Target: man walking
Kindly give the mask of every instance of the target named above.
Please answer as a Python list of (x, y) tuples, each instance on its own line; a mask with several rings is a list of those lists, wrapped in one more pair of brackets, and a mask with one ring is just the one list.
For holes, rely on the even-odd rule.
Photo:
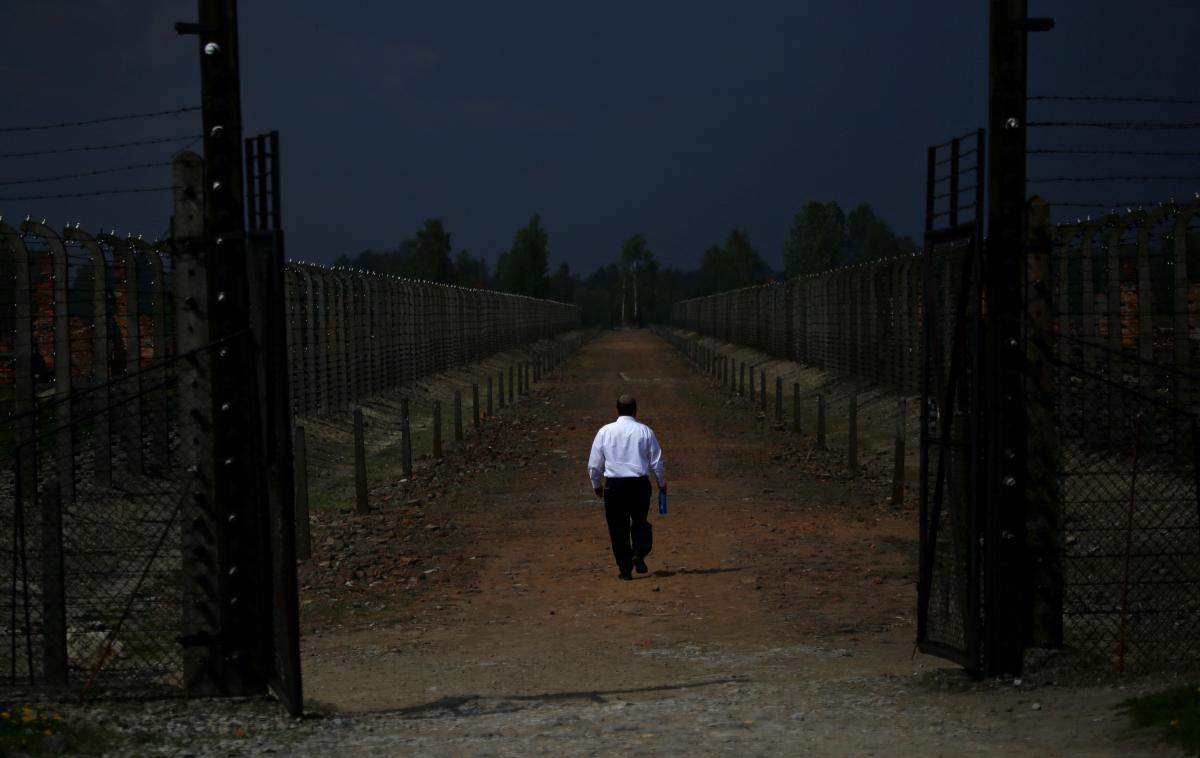
[(596, 496), (603, 498), (613, 554), (618, 566), (620, 580), (631, 580), (634, 567), (639, 574), (648, 572), (644, 559), (652, 549), (652, 530), (647, 518), (652, 492), (649, 476), (652, 471), (661, 492), (666, 492), (665, 476), (660, 445), (652, 429), (636, 420), (636, 399), (624, 393), (617, 400), (618, 419), (598, 430), (590, 452), (588, 472)]

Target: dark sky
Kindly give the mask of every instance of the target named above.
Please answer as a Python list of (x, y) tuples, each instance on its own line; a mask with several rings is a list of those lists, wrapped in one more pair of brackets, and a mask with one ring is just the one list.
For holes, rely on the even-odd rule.
[[(769, 263), (777, 267), (792, 214), (809, 199), (837, 199), (845, 209), (865, 201), (899, 231), (917, 237), (922, 222), (925, 146), (982, 125), (986, 109), (986, 0), (799, 2), (566, 2), (559, 0), (310, 3), (263, 0), (241, 4), (244, 126), (247, 134), (279, 128), (284, 150), (284, 214), (290, 257), (327, 263), (342, 252), (392, 247), (429, 217), (444, 218), (455, 245), (492, 261), (536, 210), (550, 233), (551, 259), (585, 273), (615, 258), (623, 238), (640, 231), (665, 263), (688, 268), (733, 226), (744, 227)], [(19, 126), (198, 104), (196, 39), (176, 37), (172, 23), (196, 18), (193, 0), (156, 2), (3, 0), (0, 15), (8, 32), (0, 57), (1, 126)], [(1056, 17), (1056, 30), (1033, 38), (1030, 92), (1198, 97), (1200, 3), (1190, 0), (1035, 2), (1030, 14)], [(169, 194), (148, 194), (57, 200), (0, 200), (0, 212), (9, 220), (29, 213), (56, 225), (78, 220), (87, 228), (160, 235), (167, 229)], [(197, 113), (106, 126), (31, 133), (0, 133), (0, 153), (198, 133)], [(0, 182), (167, 160), (184, 143), (40, 158), (0, 158)], [(168, 185), (166, 167), (53, 183), (0, 185), (0, 197)], [(1119, 187), (1106, 192), (1141, 192), (1150, 200), (1200, 189), (1200, 181), (1165, 187)], [(1200, 121), (1200, 107), (1151, 114)], [(1200, 174), (1200, 162), (1172, 163), (1173, 173)], [(1167, 135), (1195, 146), (1197, 131)], [(1124, 107), (1105, 117), (1134, 118)]]

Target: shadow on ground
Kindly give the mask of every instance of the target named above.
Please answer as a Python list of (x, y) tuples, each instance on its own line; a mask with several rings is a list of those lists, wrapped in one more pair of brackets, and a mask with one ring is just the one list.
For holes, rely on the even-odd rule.
[(609, 703), (606, 696), (647, 694), (685, 690), (748, 681), (743, 677), (733, 677), (689, 683), (606, 690), (589, 690), (542, 694), (484, 696), (474, 694), (442, 697), (431, 702), (394, 710), (376, 712), (380, 714), (394, 715), (403, 718), (440, 718), (448, 715), (461, 716), (486, 715), (515, 712), (548, 704), (569, 701), (581, 701), (599, 704)]

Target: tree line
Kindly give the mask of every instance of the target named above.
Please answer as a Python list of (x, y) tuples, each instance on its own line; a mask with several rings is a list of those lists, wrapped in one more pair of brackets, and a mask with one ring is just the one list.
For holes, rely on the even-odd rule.
[(678, 300), (810, 274), (913, 252), (917, 248), (912, 239), (896, 233), (864, 203), (845, 214), (836, 201), (809, 201), (794, 215), (783, 250), (784, 271), (772, 271), (743, 228), (733, 228), (721, 243), (705, 249), (695, 270), (662, 267), (643, 234), (634, 234), (624, 241), (614, 260), (583, 277), (563, 262), (551, 273), (548, 235), (537, 213), (515, 233), (511, 246), (500, 254), (494, 272), (489, 272), (486, 259), (473, 257), (466, 249), (453, 255), (450, 235), (441, 219), (428, 219), (413, 237), (384, 252), (366, 250), (354, 256), (340, 256), (333, 264), (406, 277), (553, 299), (578, 305), (585, 323), (610, 325), (651, 323), (668, 319), (671, 305)]

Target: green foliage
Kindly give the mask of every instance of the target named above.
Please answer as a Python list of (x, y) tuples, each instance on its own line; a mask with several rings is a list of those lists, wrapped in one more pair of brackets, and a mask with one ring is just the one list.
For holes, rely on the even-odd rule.
[(489, 281), (487, 262), (482, 258), (474, 259), (469, 253), (466, 249), (459, 251), (454, 262), (454, 281), (461, 286), (476, 288), (487, 288)]
[(703, 254), (695, 288), (690, 296), (700, 296), (765, 283), (770, 273), (769, 268), (758, 252), (751, 244), (745, 230), (735, 229), (730, 232), (722, 246), (712, 246)]
[(846, 219), (836, 201), (823, 202), (809, 201), (794, 216), (789, 236), (785, 244), (783, 256), (785, 269), (788, 276), (804, 275), (828, 270), (844, 264), (846, 248)]
[(541, 225), (540, 216), (535, 213), (527, 226), (517, 231), (511, 250), (501, 254), (496, 267), (496, 287), (503, 291), (535, 297), (545, 297), (549, 289), (548, 274), (548, 235)]
[(809, 201), (795, 214), (789, 236), (784, 247), (784, 266), (788, 276), (818, 273), (843, 266), (862, 263), (907, 254), (915, 250), (915, 244), (910, 238), (898, 236), (888, 225), (877, 217), (871, 207), (865, 203), (855, 207), (846, 217), (836, 201), (821, 202)]
[[(441, 219), (429, 219), (413, 238), (404, 240), (395, 248), (381, 253), (370, 250), (365, 250), (352, 257), (343, 254), (334, 261), (335, 265), (409, 278), (445, 283), (460, 283), (458, 268), (450, 259), (451, 243), (449, 235)], [(483, 271), (486, 276), (485, 265)]]
[(634, 234), (623, 243), (620, 258), (620, 266), (622, 277), (622, 306), (621, 313), (625, 323), (635, 323), (643, 326), (648, 317), (653, 320), (656, 314), (656, 292), (659, 264), (648, 247), (645, 237), (641, 234)]
[(1143, 697), (1126, 700), (1121, 706), (1136, 728), (1159, 728), (1164, 741), (1177, 745), (1190, 755), (1200, 756), (1200, 687), (1190, 685)]
[(884, 222), (877, 217), (870, 206), (864, 203), (851, 210), (846, 222), (846, 264), (854, 264), (895, 257), (913, 252), (915, 244), (911, 239), (899, 236)]
[(599, 268), (583, 281), (582, 286), (576, 289), (574, 302), (580, 307), (583, 323), (613, 327), (619, 325), (619, 320), (621, 271), (617, 264), (613, 263)]
[(569, 265), (563, 262), (549, 282), (548, 290), (550, 299), (565, 303), (570, 303), (574, 301), (576, 280), (571, 274)]
[(417, 232), (415, 239), (408, 249), (409, 256), (406, 262), (410, 277), (444, 283), (454, 283), (454, 268), (450, 258), (451, 246), (450, 237), (440, 219), (428, 219), (421, 230)]

